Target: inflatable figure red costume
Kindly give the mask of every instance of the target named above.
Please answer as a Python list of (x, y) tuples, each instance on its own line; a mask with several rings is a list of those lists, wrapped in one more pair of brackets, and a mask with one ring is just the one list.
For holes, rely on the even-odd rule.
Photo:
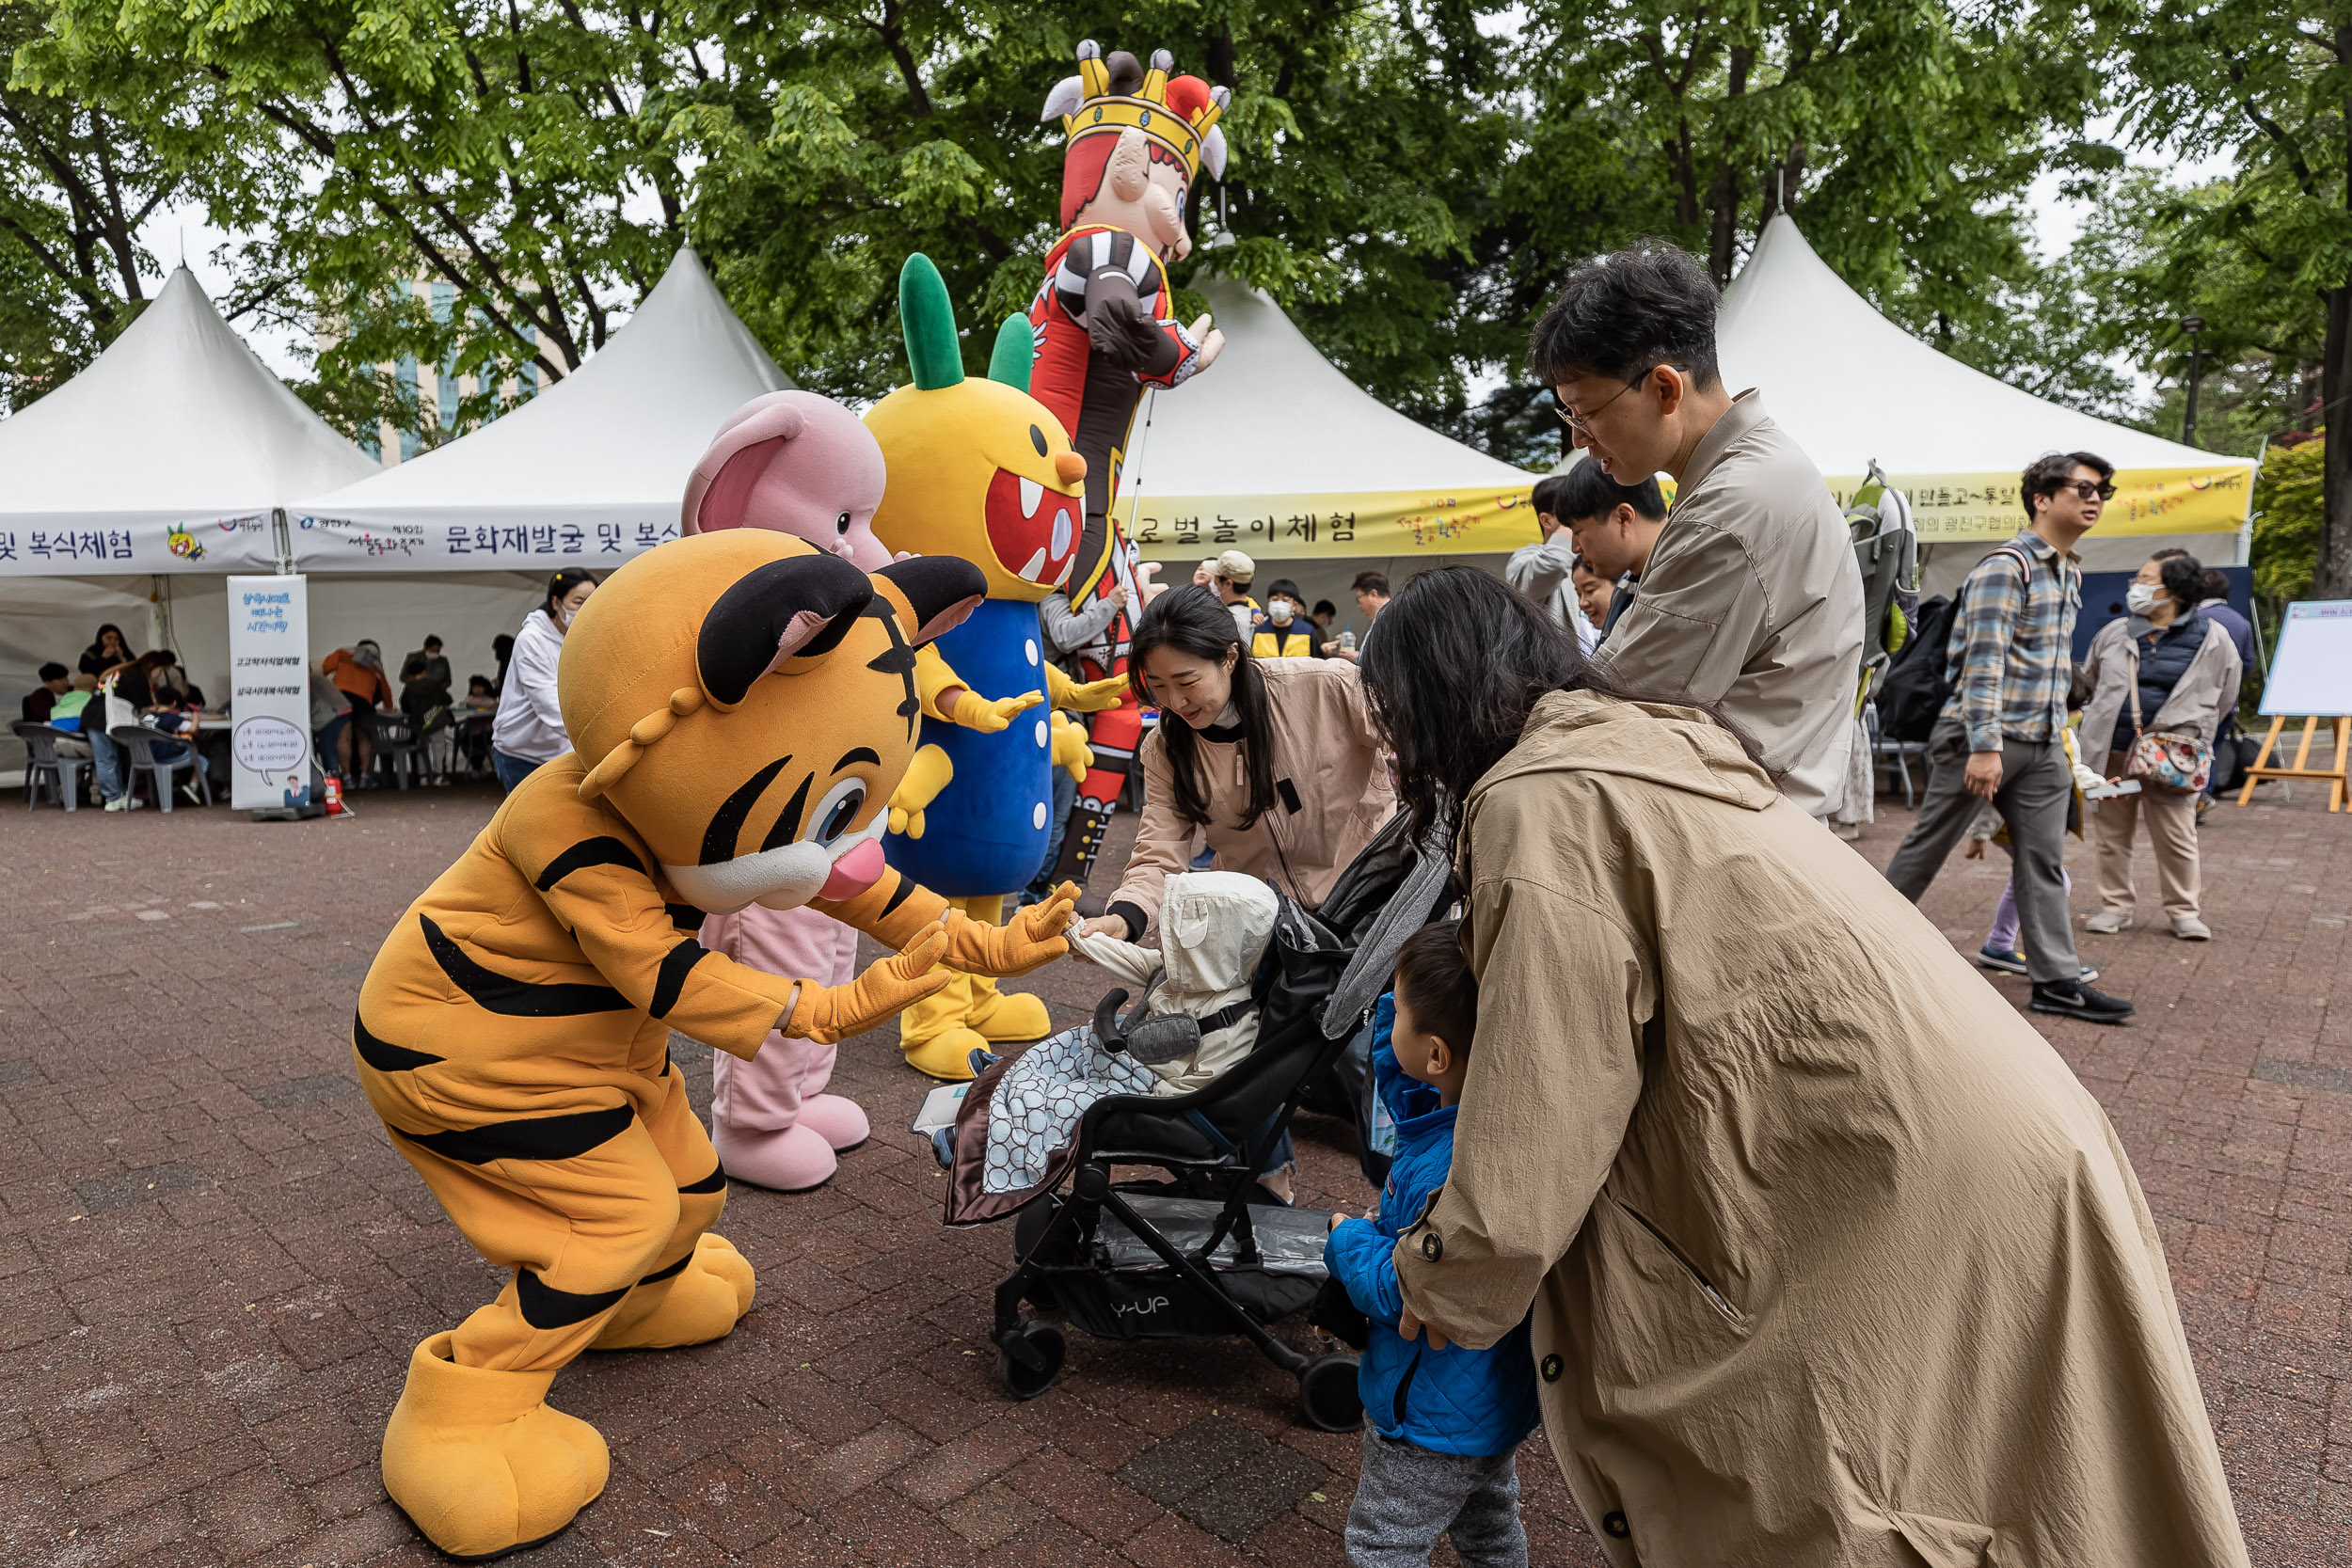
[[(1149, 585), (1137, 581), (1137, 556), (1113, 508), (1126, 439), (1145, 386), (1175, 387), (1213, 363), (1224, 341), (1206, 314), (1187, 325), (1175, 321), (1165, 262), (1190, 254), (1184, 218), (1190, 185), (1203, 166), (1221, 180), (1227, 149), (1217, 123), (1231, 93), (1189, 76), (1169, 77), (1172, 55), (1155, 51), (1148, 71), (1125, 51), (1105, 55), (1089, 40), (1078, 46), (1079, 74), (1060, 82), (1046, 103), (1042, 119), (1060, 121), (1067, 135), (1060, 214), (1065, 232), (1050, 254), (1029, 316), (1036, 355), (1029, 391), (1057, 417), (1088, 466), (1083, 534), (1065, 590), (1074, 607), (1123, 586), (1137, 609)], [(1093, 718), (1089, 740), (1097, 760), (1079, 788), (1055, 878), (1083, 883), (1140, 736), (1139, 712), (1132, 697)], [(1079, 655), (1083, 680), (1124, 673), (1129, 619), (1122, 611)]]

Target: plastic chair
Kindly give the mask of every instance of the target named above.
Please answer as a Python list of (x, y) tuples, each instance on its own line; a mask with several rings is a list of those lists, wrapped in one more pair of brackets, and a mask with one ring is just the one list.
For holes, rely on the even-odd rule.
[(406, 791), (419, 769), (421, 738), (414, 720), (405, 713), (379, 711), (373, 717), (374, 739), (374, 766), (391, 777), (400, 790)]
[[(192, 769), (204, 805), (213, 805), (207, 774), (193, 736), (183, 737), (167, 736), (139, 725), (116, 725), (108, 731), (109, 736), (125, 753), (124, 784), (127, 791), (142, 771), (150, 777), (159, 811), (168, 814), (173, 808), (173, 782), (178, 770)], [(168, 741), (182, 746), (181, 754), (167, 759), (155, 755), (156, 743)]]
[(1915, 809), (1915, 800), (1910, 760), (1915, 757), (1919, 759), (1922, 769), (1926, 770), (1928, 747), (1924, 742), (1907, 742), (1883, 738), (1876, 703), (1872, 702), (1865, 705), (1864, 714), (1874, 769), (1891, 773), (1899, 780), (1906, 809)]
[(90, 759), (62, 756), (56, 750), (56, 741), (72, 734), (45, 724), (19, 721), (10, 723), (11, 732), (28, 748), (29, 759), (25, 773), (25, 794), (27, 810), (35, 808), (44, 786), (56, 792), (64, 810), (70, 813), (78, 809), (82, 770), (91, 766)]

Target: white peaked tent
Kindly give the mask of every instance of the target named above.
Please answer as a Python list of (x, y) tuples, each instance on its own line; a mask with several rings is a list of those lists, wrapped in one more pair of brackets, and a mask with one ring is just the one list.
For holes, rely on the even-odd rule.
[(188, 270), (182, 265), (127, 330), (84, 372), (0, 424), (0, 577), (272, 570), (278, 560), (272, 512), (370, 472), (374, 464), (302, 404), (223, 321)]
[(552, 570), (570, 565), (614, 567), (664, 538), (675, 536), (685, 483), (724, 418), (755, 396), (793, 386), (726, 304), (692, 250), (684, 247), (629, 321), (580, 369), (514, 412), (448, 445), (307, 502), (295, 519), (294, 554), (305, 569), (420, 571)]
[(1948, 357), (1883, 318), (1822, 261), (1787, 214), (1772, 220), (1722, 303), (1717, 334), (1723, 376), (1733, 388), (1757, 388), (1772, 417), (1799, 442), (1843, 499), (1860, 484), (1871, 460), (1913, 498), (1922, 541), (1993, 541), (2011, 536), (2025, 520), (2018, 495), (2021, 471), (2035, 456), (2053, 451), (2092, 451), (2117, 466), (2118, 495), (2086, 546), (2087, 558), (2107, 539), (2135, 565), (2148, 547), (2142, 535), (2163, 534), (2212, 563), (2234, 562), (2250, 499), (2253, 461), (2207, 452), (2043, 401)]
[(1200, 285), (1227, 343), (1215, 364), (1180, 387), (1149, 394), (1131, 432), (1116, 510), (1145, 559), (1187, 562), (1232, 546), (1299, 576), (1288, 562), (1505, 552), (1537, 538), (1527, 493), (1538, 478), (1431, 431), (1361, 390), (1318, 352), (1268, 295), (1240, 283), (1213, 277)]

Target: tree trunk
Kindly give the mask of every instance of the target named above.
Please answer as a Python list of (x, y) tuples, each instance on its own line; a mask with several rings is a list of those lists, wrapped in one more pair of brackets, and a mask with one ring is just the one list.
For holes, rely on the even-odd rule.
[(2338, 414), (2345, 399), (2352, 396), (2352, 283), (2328, 291), (2326, 344), (2322, 373), (2322, 392), (2327, 440), (2323, 466), (2323, 520), (2312, 591), (2314, 599), (2352, 599), (2352, 418), (2339, 422)]

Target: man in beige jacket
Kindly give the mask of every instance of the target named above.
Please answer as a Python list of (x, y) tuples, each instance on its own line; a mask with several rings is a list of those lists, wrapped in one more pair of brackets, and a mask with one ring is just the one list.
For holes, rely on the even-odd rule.
[(1641, 578), (1635, 601), (1612, 628), (1597, 657), (1630, 687), (1668, 700), (1715, 705), (1758, 741), (1783, 793), (1810, 815), (1826, 818), (1843, 802), (1853, 736), (1863, 631), (1864, 593), (1846, 527), (1820, 471), (1770, 419), (1754, 390), (1730, 395), (1718, 374), (1714, 335), (1718, 293), (1698, 261), (1674, 246), (1651, 243), (1580, 264), (1533, 334), (1531, 369), (1550, 385), (1574, 439), (1618, 483), (1637, 483), (1661, 471), (1676, 480), (1678, 495)]

